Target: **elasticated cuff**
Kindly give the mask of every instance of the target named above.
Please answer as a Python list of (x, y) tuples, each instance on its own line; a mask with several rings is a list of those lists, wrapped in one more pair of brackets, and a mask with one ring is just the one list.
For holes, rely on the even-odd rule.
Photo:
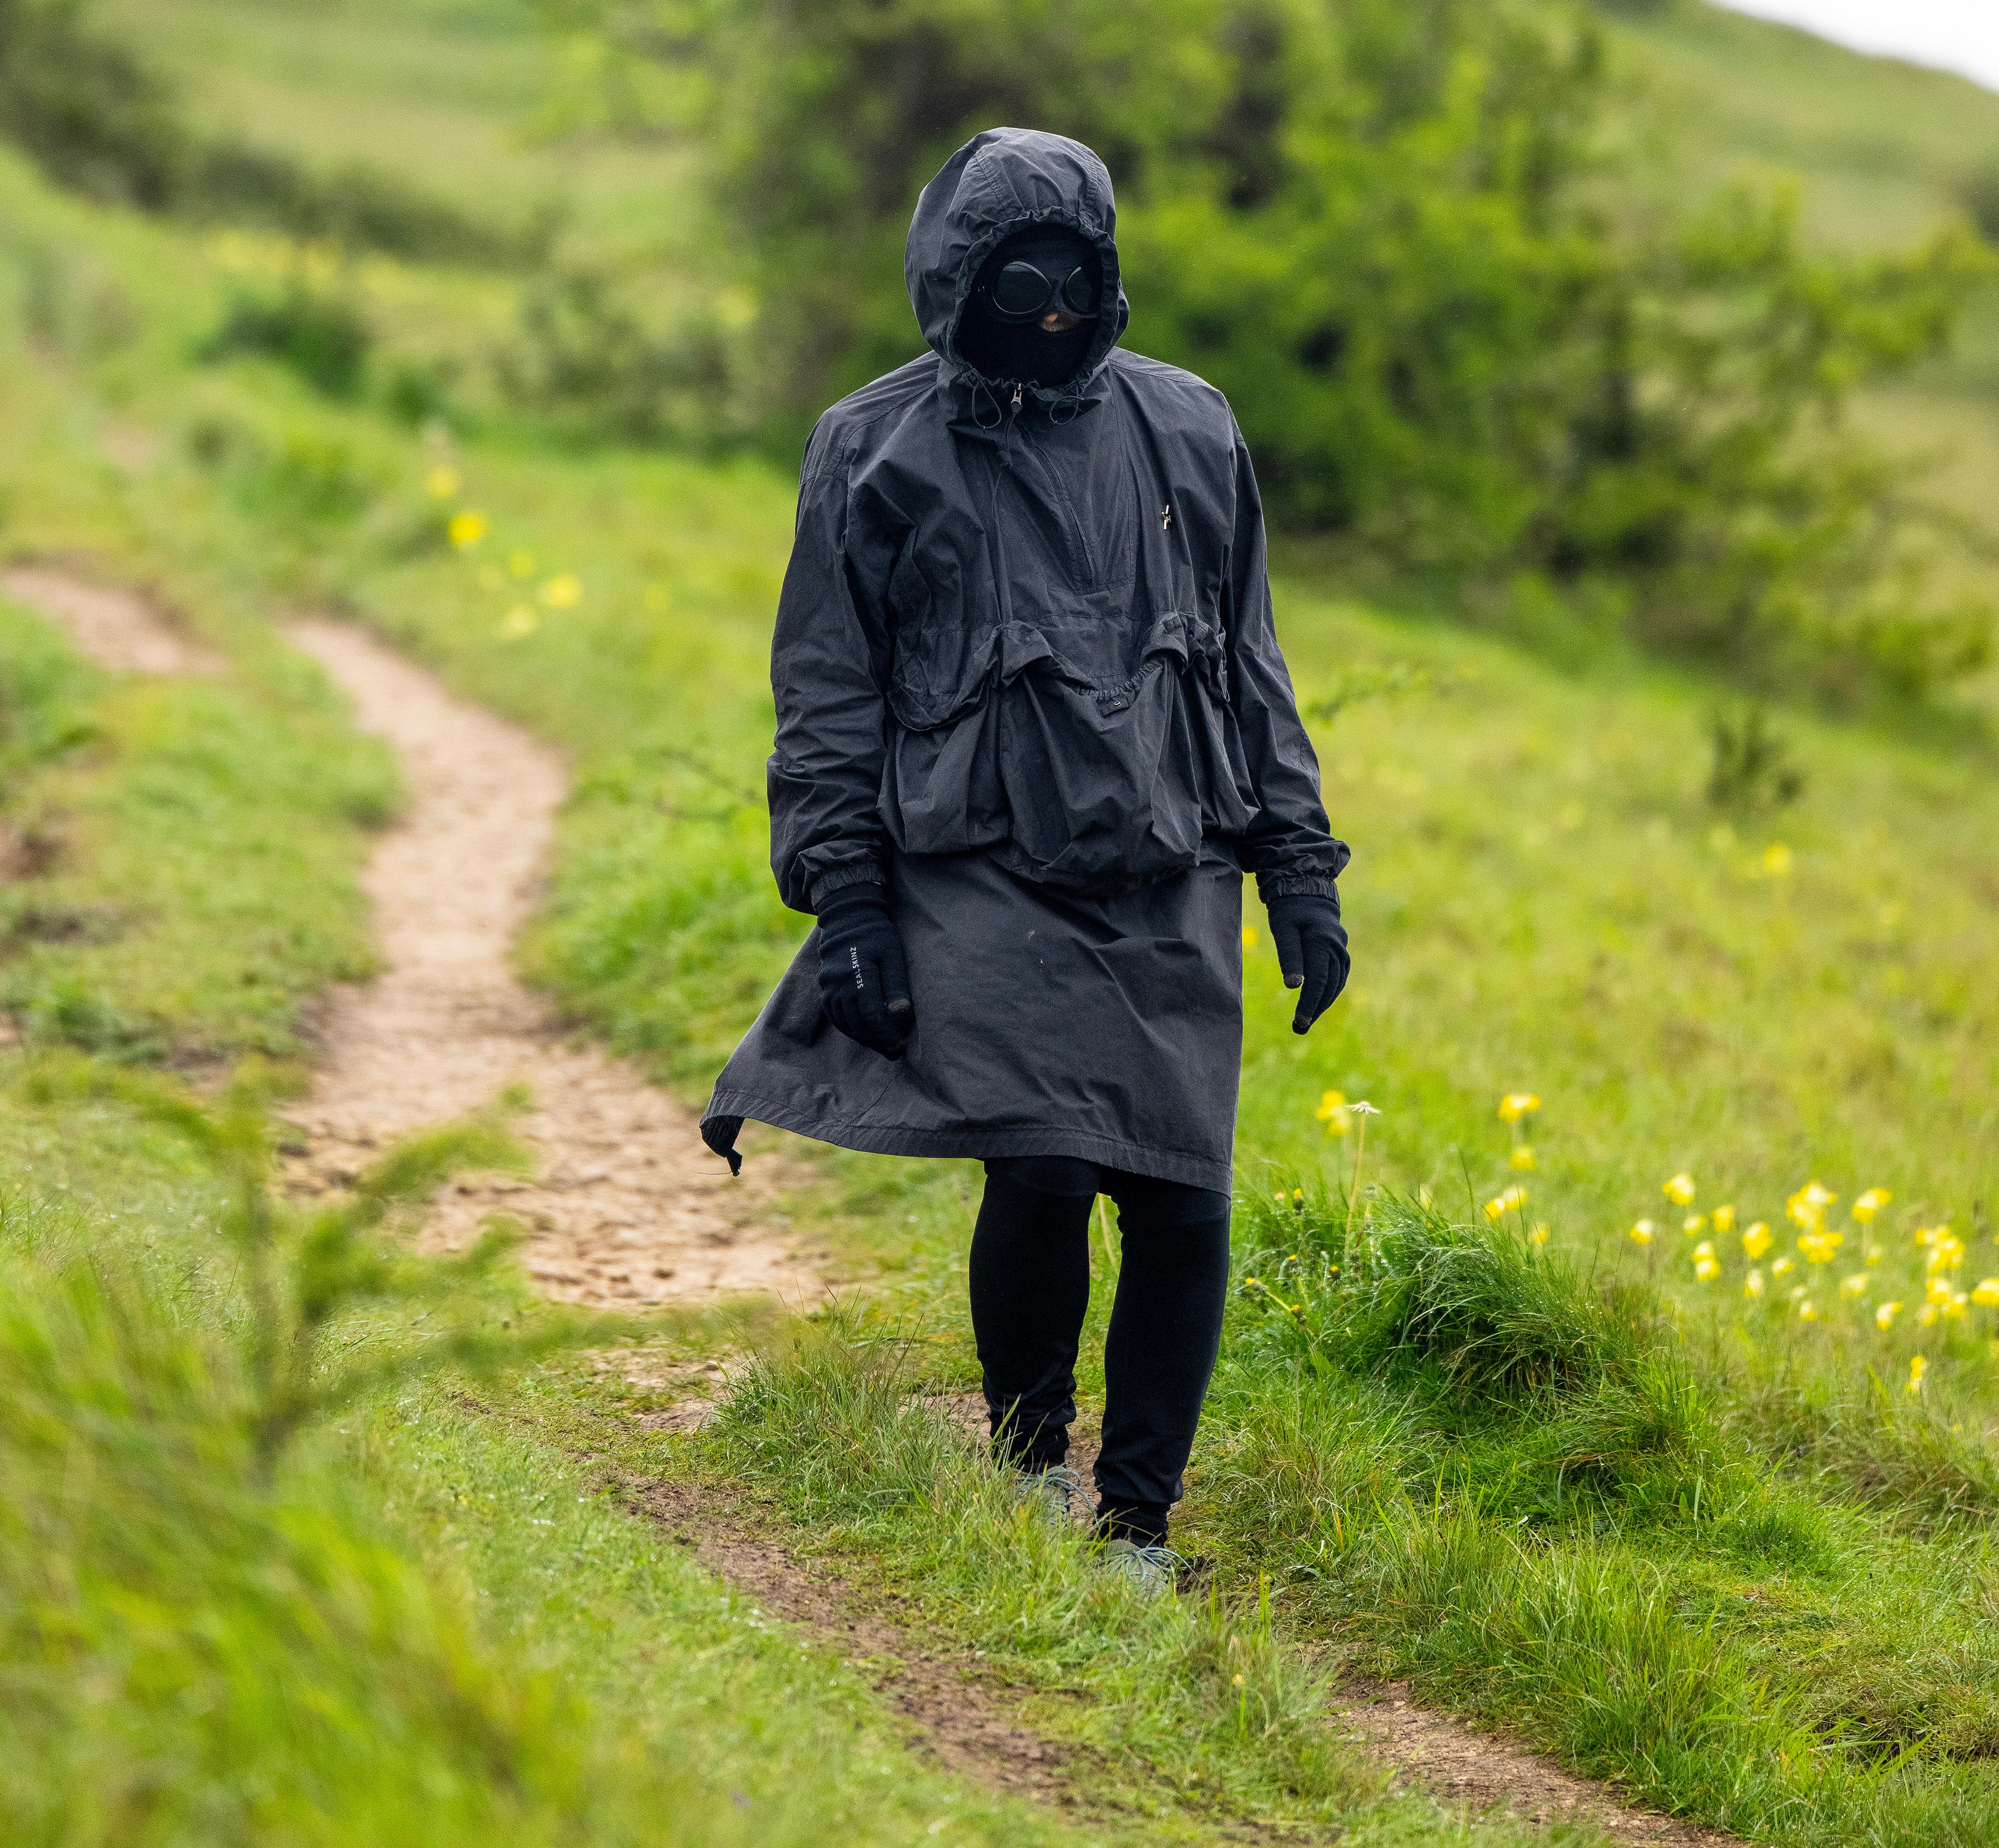
[(811, 895), (814, 912), (822, 909), (828, 900), (835, 894), (847, 888), (863, 884), (885, 885), (885, 877), (880, 867), (869, 862), (836, 868), (815, 881)]
[(1257, 877), (1259, 896), (1267, 906), (1274, 899), (1298, 896), (1311, 896), (1337, 899), (1339, 895), (1336, 879), (1330, 877), (1315, 874)]

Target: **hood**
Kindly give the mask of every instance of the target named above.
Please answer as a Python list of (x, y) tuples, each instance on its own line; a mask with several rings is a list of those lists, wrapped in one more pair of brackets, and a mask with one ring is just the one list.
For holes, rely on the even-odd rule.
[(1065, 227), (1086, 237), (1100, 254), (1103, 279), (1096, 338), (1072, 378), (1058, 387), (1025, 387), (1032, 396), (1051, 400), (1079, 399), (1128, 325), (1129, 310), (1121, 286), (1114, 234), (1115, 209), (1110, 174), (1096, 154), (1079, 142), (1043, 131), (1000, 127), (980, 132), (953, 154), (920, 196), (906, 245), (905, 279), (925, 340), (944, 362), (947, 376), (975, 382), (979, 376), (957, 351), (958, 324), (979, 269), (996, 244), (1017, 230), (1039, 223)]

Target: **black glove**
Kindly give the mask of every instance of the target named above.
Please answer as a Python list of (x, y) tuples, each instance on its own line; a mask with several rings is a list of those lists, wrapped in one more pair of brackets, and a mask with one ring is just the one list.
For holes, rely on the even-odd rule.
[(819, 914), (821, 950), (819, 985), (826, 1012), (837, 1030), (857, 1043), (892, 1060), (902, 1057), (903, 1044), (914, 1023), (907, 972), (899, 936), (890, 918), (885, 888), (872, 883), (844, 886), (821, 905)]
[(1301, 989), (1293, 1023), (1294, 1033), (1304, 1035), (1344, 988), (1351, 964), (1337, 897), (1298, 894), (1271, 900), (1266, 905), (1272, 934), (1286, 986)]

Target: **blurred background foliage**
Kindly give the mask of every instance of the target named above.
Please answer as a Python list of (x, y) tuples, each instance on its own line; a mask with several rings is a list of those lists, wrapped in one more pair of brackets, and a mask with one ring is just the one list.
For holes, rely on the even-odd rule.
[[(1667, 196), (1626, 130), (1628, 82), (1587, 10), (1514, 0), (1151, 0), (1142, 4), (843, 0), (792, 7), (634, 0), (560, 0), (557, 17), (600, 49), (575, 68), (600, 99), (568, 106), (604, 132), (698, 134), (716, 210), (736, 230), (729, 282), (755, 303), (738, 325), (691, 327), (681, 376), (750, 382), (738, 424), (795, 445), (819, 407), (918, 350), (901, 280), (902, 244), (914, 194), (954, 145), (998, 120), (1055, 128), (1099, 149), (1118, 182), (1134, 347), (1197, 370), (1230, 395), (1278, 519), (1341, 538), (1358, 559), (1456, 580), (1467, 592), (1715, 658), (1765, 679), (1921, 691), (1981, 666), (1990, 652), (1992, 610), (1982, 597), (1938, 587), (1935, 564), (1970, 535), (1922, 497), (1909, 469), (1856, 439), (1845, 413), (1854, 389), (1942, 351), (1988, 256), (1970, 224), (1943, 225), (1890, 254), (1835, 255), (1807, 244), (1791, 189), (1738, 182), (1690, 199)], [(755, 349), (755, 369), (715, 356), (731, 332)]]
[[(528, 419), (569, 439), (795, 451), (824, 404), (921, 350), (902, 282), (902, 247), (915, 194), (952, 147), (1002, 120), (1072, 133), (1103, 153), (1118, 185), (1133, 346), (1209, 377), (1235, 405), (1276, 521), (1377, 591), (1385, 580), (1571, 656), (1634, 639), (1772, 687), (1856, 700), (1925, 695), (1978, 671), (1990, 658), (1994, 608), (1979, 578), (1990, 542), (1963, 498), (1935, 492), (1935, 459), (1877, 439), (1852, 414), (1856, 396), (1946, 355), (1991, 265), (1992, 168), (1968, 162), (1950, 213), (1860, 250), (1807, 235), (1797, 188), (1770, 175), (1695, 176), (1656, 132), (1668, 86), (1657, 68), (1620, 51), (1615, 14), (1671, 19), (1675, 0), (1593, 9), (1563, 0), (521, 0), (540, 38), (511, 97), (514, 146), (554, 157), (533, 185), (459, 189), (351, 154), (318, 163), (205, 119), (187, 84), (116, 15), (86, 16), (75, 0), (0, 0), (0, 120), (51, 176), (100, 198), (276, 230), (338, 262), (281, 261), (237, 292), (208, 351), (266, 352), (334, 396), (374, 389), (407, 417)], [(378, 365), (354, 265), (365, 252), (524, 273), (509, 320)], [(629, 151), (653, 179), (650, 224), (635, 187), (614, 224), (576, 176), (609, 147)]]

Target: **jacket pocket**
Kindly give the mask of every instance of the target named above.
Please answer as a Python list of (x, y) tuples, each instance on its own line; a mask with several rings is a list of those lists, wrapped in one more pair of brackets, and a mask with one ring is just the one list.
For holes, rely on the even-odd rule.
[(1105, 891), (1146, 883), (1197, 865), (1206, 837), (1242, 833), (1253, 814), (1246, 767), (1227, 697), (1226, 661), (1219, 635), (1201, 619), (1176, 611), (1155, 618), (1124, 661), (1128, 672), (1110, 684), (1073, 670), (1048, 633), (1027, 624), (1010, 625), (995, 633), (978, 682), (940, 701), (927, 677), (927, 714), (916, 700), (891, 697), (896, 735), (891, 739), (884, 808), (904, 850), (930, 854), (990, 848), (1011, 871), (1054, 887)]

